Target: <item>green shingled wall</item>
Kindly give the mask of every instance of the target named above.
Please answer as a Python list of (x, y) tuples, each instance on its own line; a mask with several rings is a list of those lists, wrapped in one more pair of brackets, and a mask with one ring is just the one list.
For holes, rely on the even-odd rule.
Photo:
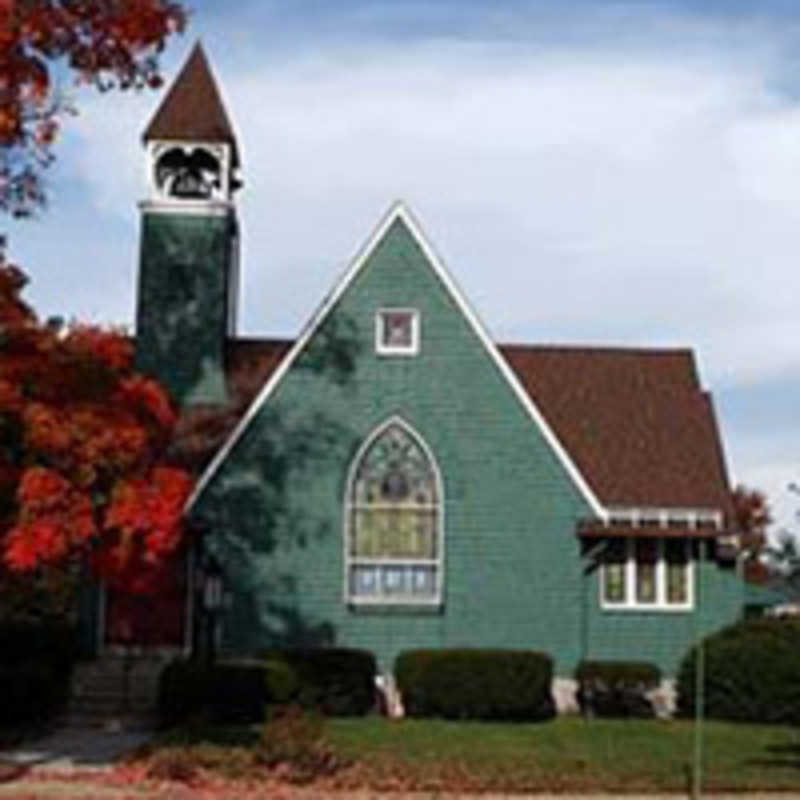
[[(436, 275), (405, 225), (397, 219), (301, 356), (253, 420), (195, 506), (193, 515), (213, 532), (210, 543), (225, 569), (232, 602), (223, 619), (223, 647), (241, 653), (272, 645), (331, 644), (368, 648), (387, 670), (398, 653), (407, 648), (468, 646), (540, 649), (554, 655), (558, 672), (567, 675), (582, 655), (651, 658), (670, 670), (688, 643), (686, 615), (663, 615), (648, 620), (625, 616), (616, 622), (596, 609), (596, 577), (584, 578), (574, 522), (590, 513), (587, 504)], [(379, 424), (397, 413), (427, 441), (443, 474), (445, 499), (445, 582), (442, 608), (353, 609), (343, 601), (343, 502), (348, 469), (359, 446)], [(421, 316), (421, 353), (414, 358), (386, 358), (374, 354), (374, 314), (384, 306), (417, 308)], [(726, 599), (712, 616), (721, 623), (735, 613)], [(620, 635), (606, 638), (618, 624)]]

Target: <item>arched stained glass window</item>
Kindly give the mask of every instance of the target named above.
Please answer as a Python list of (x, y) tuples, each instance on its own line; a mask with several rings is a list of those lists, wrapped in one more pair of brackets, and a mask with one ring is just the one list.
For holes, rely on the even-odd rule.
[(360, 451), (351, 470), (346, 507), (346, 596), (353, 603), (438, 603), (441, 597), (442, 532), (441, 518), (442, 500), (439, 473), (431, 455), (421, 439), (401, 420), (393, 419), (379, 428)]

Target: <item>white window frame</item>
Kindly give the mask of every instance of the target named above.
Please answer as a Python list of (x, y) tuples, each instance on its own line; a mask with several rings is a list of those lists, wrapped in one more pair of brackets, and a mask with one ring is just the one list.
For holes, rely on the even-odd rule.
[(602, 610), (618, 611), (688, 612), (694, 610), (694, 576), (695, 562), (691, 540), (685, 539), (684, 544), (687, 554), (687, 599), (682, 603), (667, 602), (667, 564), (665, 556), (665, 537), (658, 537), (655, 579), (656, 591), (656, 600), (651, 603), (637, 601), (636, 596), (637, 567), (635, 545), (638, 537), (625, 537), (626, 556), (625, 563), (625, 600), (618, 602), (607, 600), (605, 596), (606, 576), (606, 564), (603, 560), (599, 574), (599, 600)]
[[(402, 307), (382, 307), (375, 314), (375, 346), (377, 354), (383, 356), (415, 356), (419, 354), (420, 348), (420, 314), (418, 309)], [(383, 318), (385, 314), (409, 314), (411, 318), (411, 344), (407, 346), (387, 345), (383, 344), (384, 322)]]
[[(424, 438), (411, 426), (400, 417), (395, 415), (378, 426), (362, 443), (350, 465), (343, 506), (343, 564), (344, 568), (343, 601), (350, 606), (367, 607), (388, 606), (437, 607), (442, 605), (444, 594), (445, 551), (444, 528), (445, 503), (442, 477), (438, 464)], [(437, 494), (436, 517), (437, 557), (433, 559), (385, 558), (361, 558), (352, 556), (350, 552), (353, 513), (358, 507), (352, 501), (353, 490), (360, 463), (372, 444), (391, 426), (401, 427), (422, 449), (432, 468)], [(352, 566), (365, 565), (382, 567), (397, 566), (433, 566), (435, 570), (435, 592), (429, 596), (413, 595), (394, 595), (390, 597), (368, 597), (351, 593), (350, 578)]]

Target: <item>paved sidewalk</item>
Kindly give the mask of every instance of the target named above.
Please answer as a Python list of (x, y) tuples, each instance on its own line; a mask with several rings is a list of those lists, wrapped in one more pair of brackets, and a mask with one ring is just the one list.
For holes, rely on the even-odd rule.
[(151, 738), (152, 732), (144, 730), (113, 730), (68, 727), (57, 730), (37, 741), (30, 742), (10, 750), (0, 751), (0, 764), (9, 764), (36, 769), (61, 770), (107, 769), (117, 758), (137, 748)]

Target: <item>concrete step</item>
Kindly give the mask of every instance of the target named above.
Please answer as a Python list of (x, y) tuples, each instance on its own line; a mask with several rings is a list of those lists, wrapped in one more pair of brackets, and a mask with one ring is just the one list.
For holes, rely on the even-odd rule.
[(159, 677), (168, 660), (163, 658), (137, 658), (132, 660), (117, 656), (104, 656), (101, 660), (78, 664), (73, 675), (70, 697), (64, 716), (64, 723), (78, 727), (102, 728), (118, 730), (152, 728), (156, 720)]
[(74, 713), (68, 713), (62, 716), (59, 721), (64, 727), (76, 729), (101, 729), (113, 732), (124, 730), (137, 731), (147, 731), (154, 730), (157, 726), (157, 718), (155, 714), (125, 714), (117, 712), (103, 715), (97, 715)]
[(97, 697), (71, 698), (66, 707), (71, 710), (81, 711), (85, 710), (93, 713), (98, 710), (118, 709), (127, 706), (133, 709), (155, 709), (157, 705), (156, 699), (149, 697), (133, 696), (126, 699), (122, 696), (107, 697)]
[(117, 697), (126, 695), (140, 697), (156, 697), (158, 694), (157, 687), (148, 687), (135, 684), (131, 684), (127, 688), (122, 686), (109, 687), (81, 686), (73, 686), (71, 690), (71, 696), (76, 697)]
[(64, 714), (71, 718), (80, 718), (96, 720), (123, 715), (150, 717), (156, 717), (158, 713), (156, 708), (151, 706), (140, 706), (119, 704), (115, 704), (106, 707), (98, 706), (72, 707), (65, 710)]
[(131, 674), (140, 676), (144, 678), (149, 678), (156, 679), (161, 673), (164, 666), (147, 666), (135, 665), (129, 668), (113, 666), (97, 666), (93, 665), (89, 666), (78, 664), (76, 670), (79, 674), (88, 675), (98, 678), (110, 678), (126, 674)]
[(79, 697), (98, 696), (96, 697), (131, 696), (147, 696), (156, 697), (158, 694), (157, 686), (144, 686), (131, 682), (126, 686), (122, 684), (114, 686), (101, 686), (85, 685), (71, 687), (71, 696)]
[(144, 686), (153, 687), (157, 686), (159, 681), (158, 676), (148, 675), (143, 675), (135, 673), (110, 675), (94, 675), (90, 673), (76, 672), (73, 676), (73, 681), (75, 685), (83, 685), (105, 687), (111, 687), (119, 685), (123, 685), (126, 681), (130, 683)]
[(144, 674), (133, 672), (127, 674), (123, 673), (107, 675), (108, 674), (96, 674), (78, 671), (73, 674), (74, 683), (79, 684), (110, 686), (123, 683), (127, 680), (144, 685), (157, 685), (159, 680), (159, 675)]
[(128, 694), (135, 694), (155, 697), (158, 693), (158, 683), (153, 685), (138, 683), (132, 681), (126, 685), (120, 681), (114, 684), (103, 684), (99, 685), (88, 683), (73, 684), (71, 689), (73, 697), (85, 697), (88, 695), (97, 695), (102, 696)]
[(127, 688), (122, 686), (104, 688), (100, 687), (85, 686), (81, 687), (72, 687), (70, 697), (77, 699), (95, 699), (99, 700), (119, 698), (125, 697), (141, 699), (145, 699), (149, 698), (153, 700), (157, 699), (158, 693), (155, 687), (143, 687), (139, 685), (131, 684)]

